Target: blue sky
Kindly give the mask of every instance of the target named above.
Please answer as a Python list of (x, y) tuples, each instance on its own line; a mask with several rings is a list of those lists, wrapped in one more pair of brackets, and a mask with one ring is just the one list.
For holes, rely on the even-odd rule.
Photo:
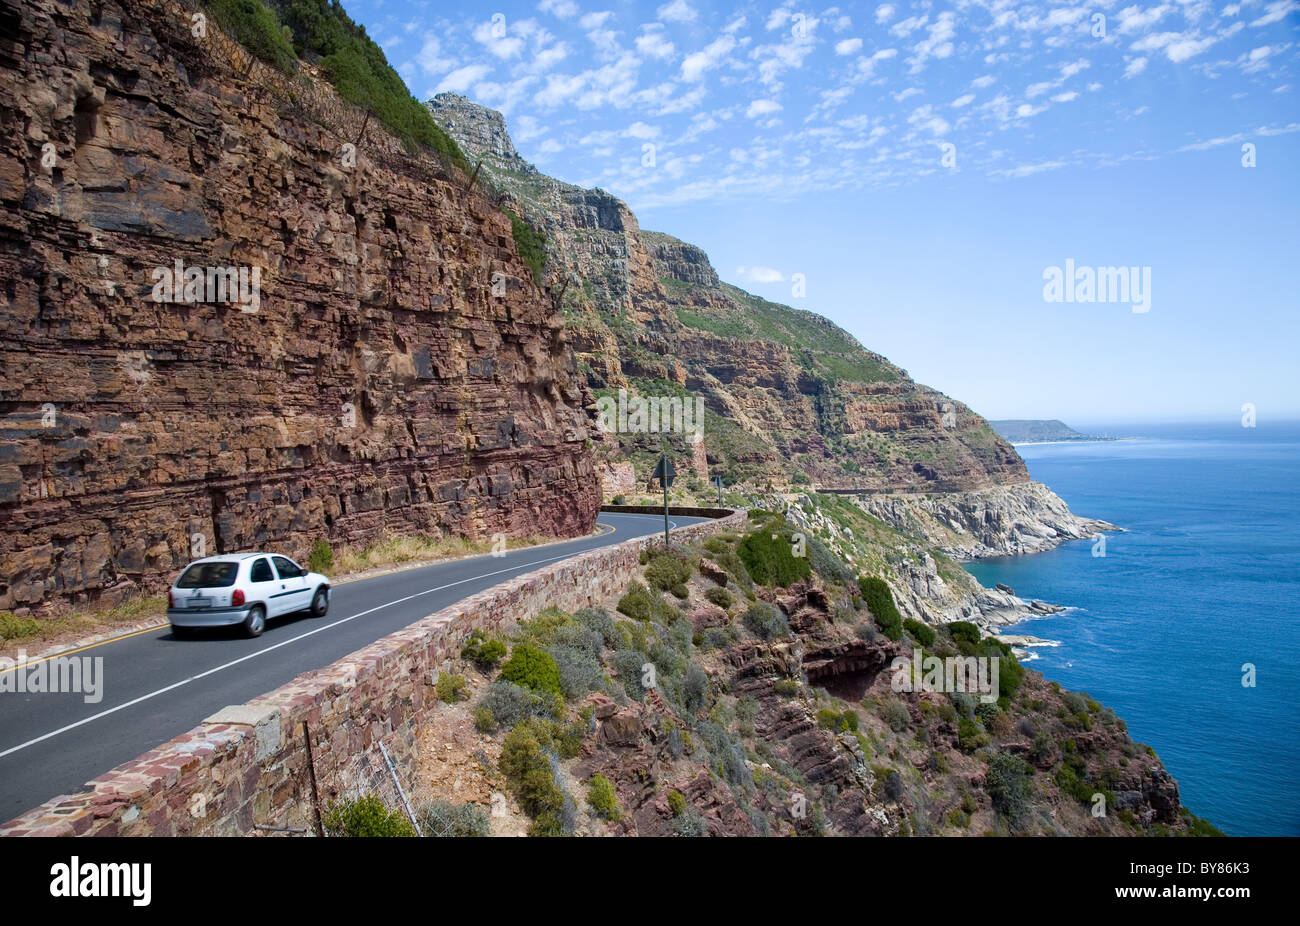
[[(419, 99), (450, 89), (504, 112), (519, 151), (546, 172), (576, 184), (606, 188), (626, 200), (646, 226), (705, 247), (722, 278), (771, 299), (823, 313), (926, 383), (953, 394), (989, 417), (1058, 417), (1081, 422), (1184, 418), (1236, 420), (1243, 402), (1256, 404), (1260, 423), (1300, 416), (1296, 352), (1300, 341), (1300, 106), (1297, 102), (1299, 0), (1060, 4), (1005, 2), (709, 5), (699, 0), (642, 3), (559, 0), (491, 5), (352, 0), (344, 5), (378, 42)], [(1151, 280), (1146, 312), (1125, 301), (1048, 301), (1043, 278), (1069, 259), (1078, 273), (1123, 266)]]

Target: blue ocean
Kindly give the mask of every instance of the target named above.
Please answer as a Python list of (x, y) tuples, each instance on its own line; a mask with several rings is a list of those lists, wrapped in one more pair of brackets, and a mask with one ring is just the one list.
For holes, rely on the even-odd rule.
[[(1017, 448), (1033, 476), (1063, 497), (1075, 513), (1111, 521), (1124, 531), (1105, 535), (1105, 556), (1094, 556), (1094, 541), (1075, 541), (1047, 553), (974, 562), (966, 566), (986, 587), (1003, 581), (1021, 596), (1068, 606), (1061, 614), (1024, 621), (1007, 631), (1058, 641), (1058, 647), (1037, 647), (1030, 666), (1067, 688), (1087, 692), (1125, 719), (1133, 739), (1153, 746), (1180, 786), (1182, 804), (1230, 835), (1300, 835), (1300, 423), (1266, 424), (1250, 428), (1233, 425), (1094, 425), (1081, 431), (1137, 436), (1123, 441), (1026, 445)], [(1242, 683), (1254, 666), (1253, 688)]]

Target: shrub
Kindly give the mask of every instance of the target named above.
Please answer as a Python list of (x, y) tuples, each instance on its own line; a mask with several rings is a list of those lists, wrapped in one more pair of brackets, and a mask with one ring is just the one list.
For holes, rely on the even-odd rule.
[(644, 697), (645, 692), (642, 682), (643, 666), (651, 661), (644, 652), (634, 649), (626, 649), (618, 652), (612, 660), (620, 683), (629, 697), (640, 700)]
[(333, 550), (325, 540), (316, 540), (313, 545), (308, 558), (308, 569), (313, 572), (323, 573), (327, 574), (332, 569), (334, 562)]
[(961, 717), (958, 722), (958, 745), (961, 750), (969, 753), (989, 743), (989, 737), (983, 731), (979, 724), (973, 720), (966, 717)]
[(897, 771), (891, 771), (886, 776), (884, 782), (884, 790), (885, 794), (889, 800), (897, 802), (901, 799), (904, 793), (904, 783), (902, 778)]
[(355, 799), (331, 804), (326, 811), (323, 824), (331, 836), (346, 837), (413, 837), (417, 835), (409, 820), (402, 812), (394, 810), (390, 811), (378, 796), (371, 794)]
[(505, 738), (499, 763), (500, 770), (520, 806), (535, 821), (529, 831), (537, 835), (559, 835), (565, 831), (565, 806), (569, 799), (557, 783), (549, 755), (550, 731), (542, 725), (548, 722), (530, 719), (520, 723)]
[(725, 610), (731, 608), (734, 603), (734, 599), (727, 589), (720, 587), (711, 587), (705, 593), (705, 598), (711, 603)]
[(765, 641), (789, 636), (790, 632), (786, 618), (779, 609), (767, 602), (757, 601), (746, 610), (743, 620), (745, 626), (754, 634)]
[(594, 774), (588, 783), (588, 792), (587, 801), (592, 810), (601, 818), (615, 822), (622, 820), (622, 811), (619, 805), (614, 787), (608, 778), (599, 774)]
[(490, 821), (488, 812), (477, 804), (467, 802), (458, 804), (439, 800), (434, 800), (423, 808), (417, 816), (425, 835), (432, 837), (486, 837), (490, 835)]
[(383, 51), (368, 36), (365, 29), (352, 21), (337, 2), (330, 0), (274, 0), (280, 21), (291, 31), (294, 50), (299, 58), (319, 57), (319, 68), (343, 98), (374, 113), (375, 117), (409, 147), (422, 145), (431, 149), (444, 161), (468, 172), (468, 163), (457, 145), (434, 121), (428, 110), (412, 96), (403, 81), (388, 63)]
[(809, 536), (807, 540), (807, 547), (810, 561), (813, 570), (829, 581), (843, 584), (853, 580), (853, 573), (830, 549), (817, 538)]
[(1022, 759), (1009, 753), (999, 753), (991, 760), (985, 779), (986, 787), (995, 809), (1006, 817), (1013, 826), (1018, 822), (1028, 808), (1033, 791), (1032, 781), (1035, 770)]
[(563, 694), (560, 674), (554, 658), (547, 652), (526, 644), (520, 644), (515, 646), (510, 658), (502, 668), (501, 678), (536, 692), (549, 692), (559, 695)]
[(468, 685), (467, 681), (464, 677), (446, 672), (440, 672), (436, 687), (438, 700), (445, 703), (455, 703), (463, 699)]
[(476, 730), (482, 733), (489, 733), (496, 729), (497, 725), (497, 721), (492, 711), (485, 707), (480, 706), (474, 709), (472, 716)]
[(673, 590), (682, 585), (690, 578), (692, 568), (690, 562), (677, 554), (666, 552), (660, 552), (651, 556), (650, 561), (645, 570), (645, 578), (650, 587), (666, 591)]
[(596, 607), (586, 607), (574, 613), (573, 618), (575, 622), (601, 637), (601, 647), (609, 645), (614, 635), (614, 620), (604, 608)]
[(678, 790), (674, 789), (669, 792), (668, 799), (669, 807), (671, 812), (674, 817), (680, 817), (686, 811), (687, 803), (684, 795)]
[(890, 698), (882, 705), (882, 716), (888, 726), (895, 732), (901, 732), (909, 728), (912, 722), (910, 713), (907, 707), (900, 699)]
[(611, 501), (611, 504), (616, 505), (627, 505), (627, 499), (624, 494), (616, 494)]
[(981, 638), (981, 634), (978, 628), (973, 623), (965, 621), (957, 621), (945, 625), (954, 639), (959, 645), (963, 642), (972, 645), (978, 644)]
[(912, 635), (915, 640), (923, 646), (928, 647), (932, 645), (936, 638), (936, 634), (935, 630), (919, 620), (909, 619), (904, 620), (903, 625), (906, 630)]
[(634, 582), (627, 592), (619, 601), (617, 607), (617, 611), (636, 620), (649, 621), (655, 613), (657, 603), (647, 588), (642, 584)]
[(210, 0), (209, 6), (218, 24), (248, 50), (251, 54), (287, 74), (293, 73), (297, 64), (297, 57), (275, 14), (259, 0)]
[(586, 650), (566, 645), (555, 645), (546, 650), (553, 659), (557, 668), (561, 690), (565, 698), (572, 699), (586, 694), (598, 686), (603, 676), (599, 659)]
[(890, 639), (896, 641), (901, 640), (903, 627), (901, 615), (898, 611), (887, 583), (878, 577), (867, 577), (863, 576), (858, 579), (860, 592), (871, 614), (883, 633)]
[(9, 640), (21, 639), (35, 635), (40, 631), (39, 622), (31, 618), (20, 618), (9, 612), (0, 612), (0, 639)]
[(513, 236), (520, 256), (533, 272), (534, 279), (540, 286), (546, 259), (546, 238), (528, 222), (509, 209), (504, 210), (511, 222)]
[(693, 662), (687, 668), (682, 687), (682, 698), (683, 706), (690, 712), (696, 711), (703, 705), (705, 696), (709, 689), (708, 678), (700, 667)]
[(461, 651), (461, 658), (474, 662), (481, 669), (486, 670), (496, 666), (505, 657), (507, 650), (503, 641), (494, 637), (489, 638), (480, 629), (475, 629), (469, 634)]
[(794, 556), (790, 543), (782, 533), (769, 530), (761, 530), (746, 535), (739, 544), (736, 551), (748, 574), (755, 582), (776, 586), (786, 587), (810, 576), (811, 568), (807, 558)]
[[(562, 701), (559, 695), (553, 693), (537, 694), (508, 681), (498, 679), (489, 685), (479, 700), (475, 716), (476, 727), (482, 732), (488, 732), (499, 727), (512, 727), (527, 717), (552, 717), (557, 715), (562, 707)], [(481, 718), (487, 727), (481, 726), (479, 711), (486, 711), (488, 716)]]

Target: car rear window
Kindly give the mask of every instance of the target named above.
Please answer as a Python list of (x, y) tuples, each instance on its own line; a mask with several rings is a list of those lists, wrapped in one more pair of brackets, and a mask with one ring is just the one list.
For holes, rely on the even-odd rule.
[(199, 588), (226, 587), (234, 584), (238, 570), (238, 562), (210, 562), (193, 564), (184, 572), (176, 584), (178, 588)]

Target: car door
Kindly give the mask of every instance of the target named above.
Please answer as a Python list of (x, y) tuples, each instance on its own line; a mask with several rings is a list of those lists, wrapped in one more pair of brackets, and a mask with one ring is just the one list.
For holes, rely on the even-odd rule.
[(277, 608), (282, 600), (275, 597), (280, 590), (277, 578), (271, 566), (269, 557), (262, 556), (251, 564), (249, 576), (250, 590), (246, 599), (249, 603), (260, 602), (265, 604), (267, 618), (283, 613)]
[(288, 613), (305, 609), (309, 606), (311, 591), (307, 584), (305, 573), (297, 564), (285, 557), (273, 556), (273, 561), (279, 577), (279, 589), (278, 594), (283, 604), (282, 609), (277, 613)]

